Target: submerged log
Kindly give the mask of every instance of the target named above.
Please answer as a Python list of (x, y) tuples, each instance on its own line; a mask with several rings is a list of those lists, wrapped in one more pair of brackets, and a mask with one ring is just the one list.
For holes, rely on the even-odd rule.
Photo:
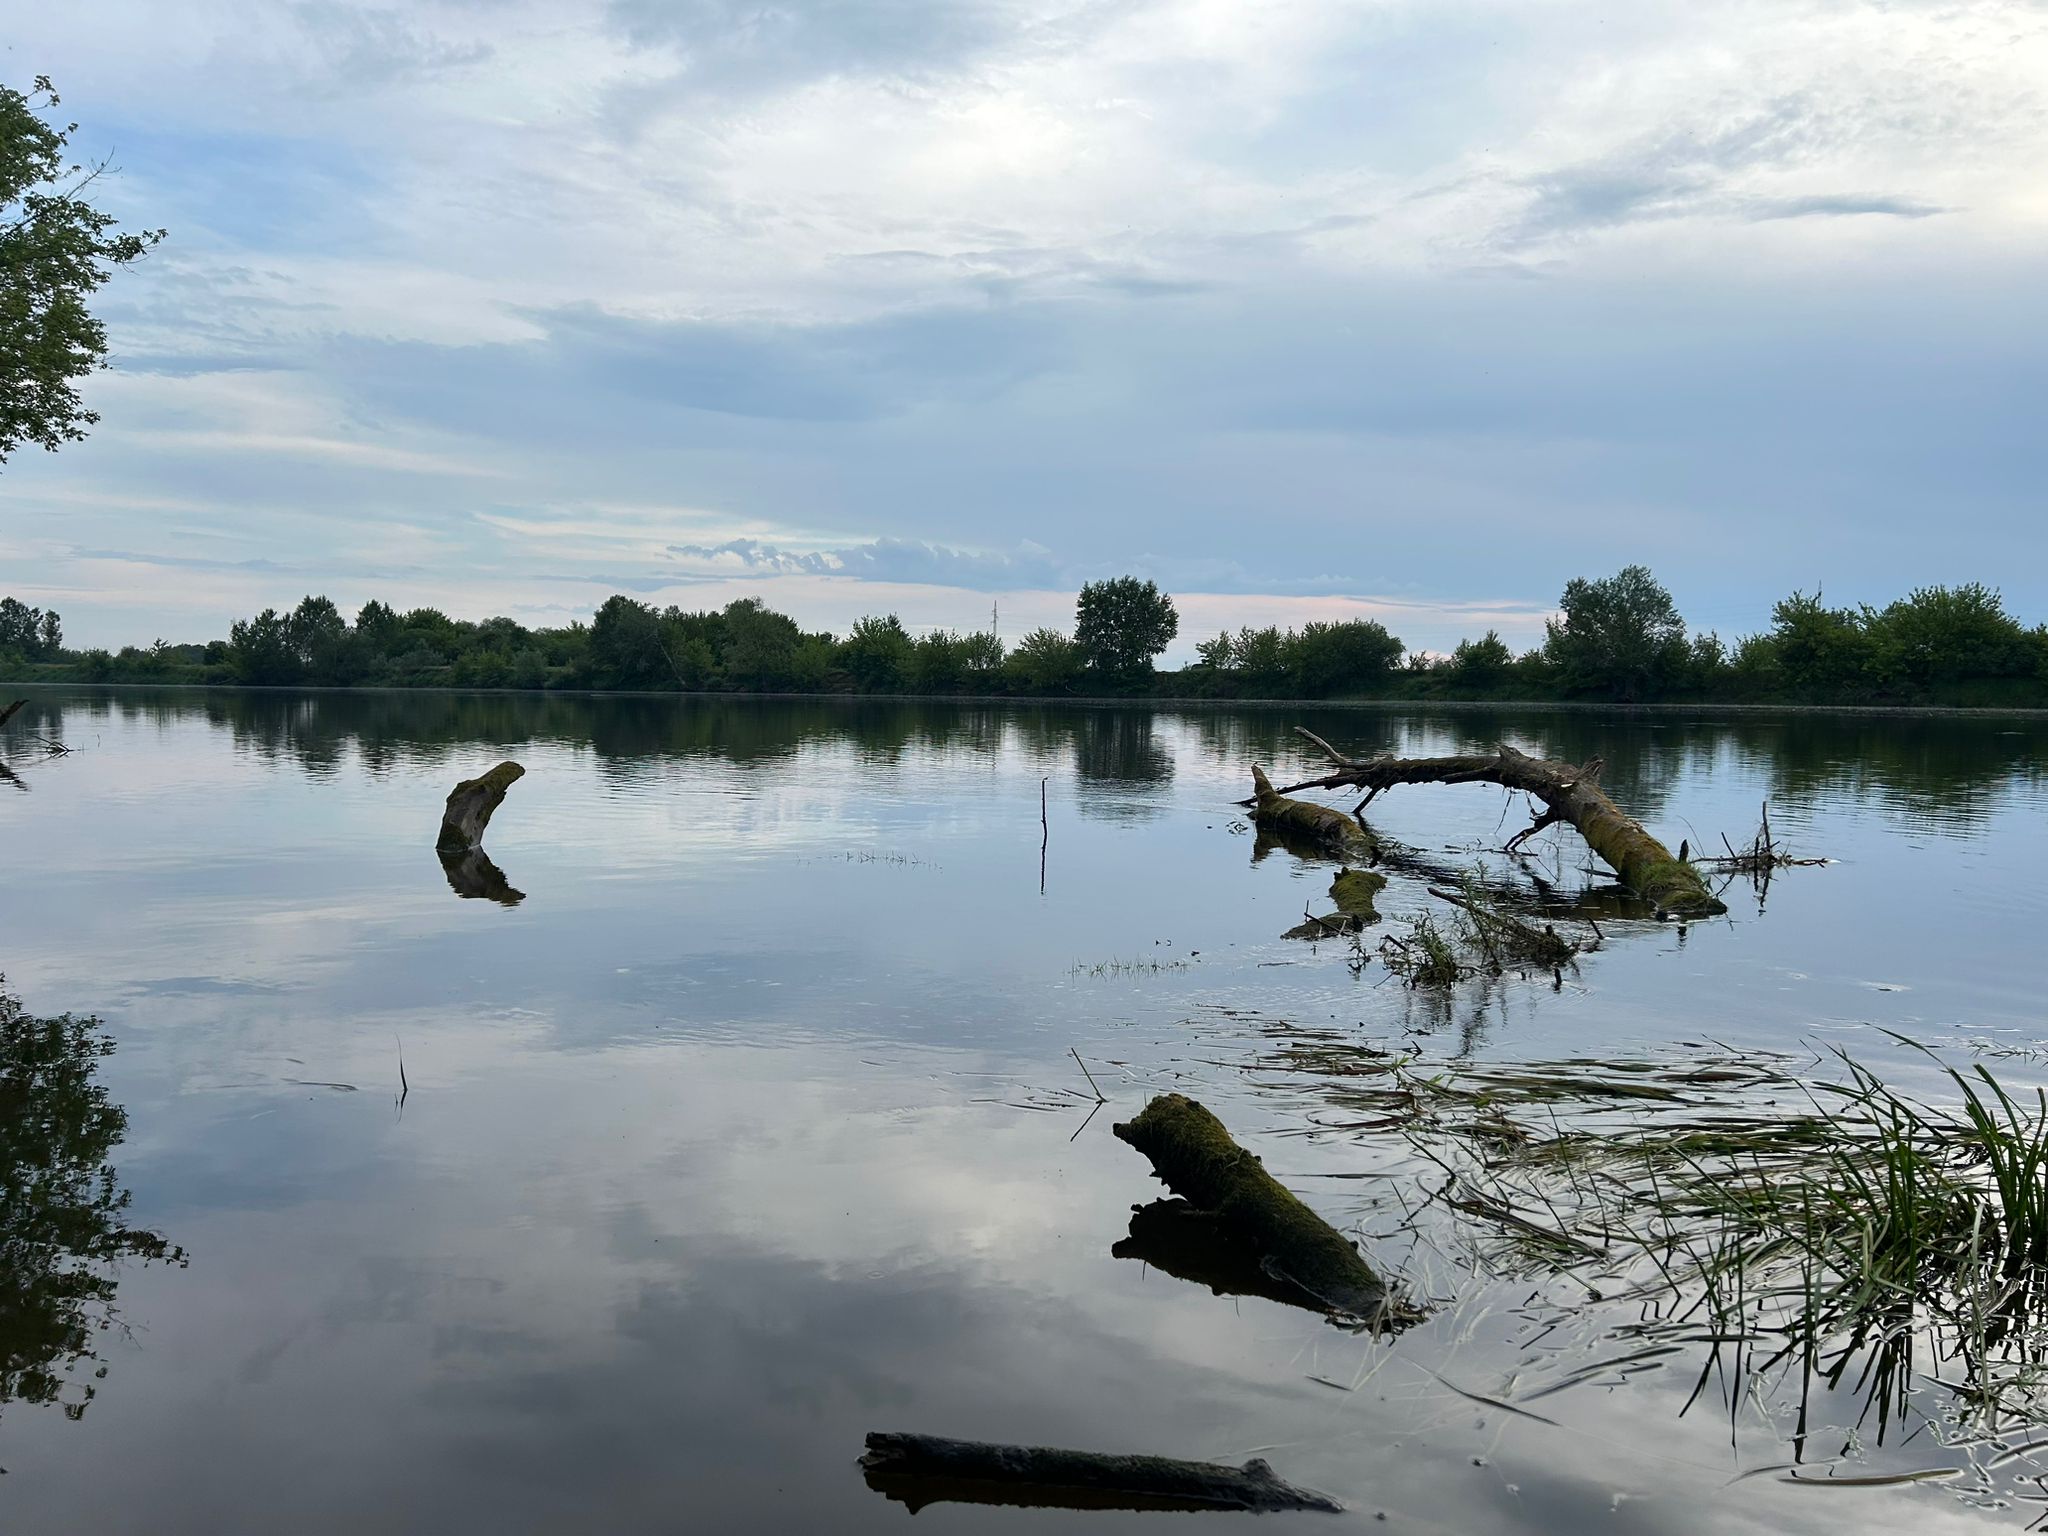
[(1415, 1320), (1417, 1314), (1399, 1299), (1350, 1242), (1268, 1174), (1257, 1157), (1236, 1144), (1219, 1120), (1200, 1103), (1176, 1093), (1155, 1097), (1135, 1119), (1113, 1126), (1113, 1134), (1149, 1158), (1158, 1176), (1198, 1212), (1207, 1213), (1232, 1240), (1251, 1252), (1266, 1272), (1314, 1297), (1326, 1308), (1389, 1331)]
[(1312, 1511), (1342, 1513), (1343, 1505), (1327, 1495), (1287, 1484), (1260, 1458), (1238, 1467), (1141, 1455), (1114, 1455), (1041, 1447), (1012, 1446), (912, 1434), (877, 1432), (865, 1436), (866, 1451), (859, 1463), (870, 1487), (916, 1511), (929, 1504), (946, 1501), (1044, 1508), (1256, 1512)]
[(1327, 915), (1305, 914), (1305, 921), (1285, 933), (1282, 937), (1313, 940), (1356, 934), (1379, 919), (1374, 898), (1387, 884), (1386, 877), (1373, 870), (1347, 868), (1339, 872), (1332, 881), (1330, 892), (1338, 911)]
[(1253, 766), (1255, 794), (1251, 804), (1252, 820), (1263, 830), (1274, 832), (1287, 839), (1304, 841), (1331, 855), (1356, 857), (1372, 862), (1378, 854), (1377, 840), (1358, 820), (1334, 809), (1313, 802), (1292, 799), (1276, 792), (1262, 768)]
[(437, 850), (459, 852), (478, 846), (494, 811), (503, 803), (509, 786), (524, 775), (525, 769), (515, 762), (504, 761), (478, 778), (462, 781), (448, 794)]
[[(1410, 759), (1384, 754), (1349, 760), (1312, 732), (1295, 728), (1331, 758), (1334, 771), (1275, 794), (1280, 801), (1295, 789), (1354, 787), (1368, 790), (1358, 809), (1395, 785), (1422, 783), (1491, 783), (1530, 794), (1546, 809), (1507, 845), (1511, 852), (1532, 834), (1564, 821), (1572, 825), (1626, 885), (1663, 912), (1679, 915), (1712, 915), (1726, 911), (1694, 864), (1678, 858), (1614, 803), (1597, 783), (1603, 763), (1597, 756), (1581, 766), (1531, 757), (1503, 743), (1493, 753)], [(1264, 777), (1255, 767), (1255, 783), (1264, 786)]]

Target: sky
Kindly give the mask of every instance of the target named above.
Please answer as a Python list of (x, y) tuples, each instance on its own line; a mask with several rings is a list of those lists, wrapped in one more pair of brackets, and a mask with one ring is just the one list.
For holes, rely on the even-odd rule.
[(1180, 657), (1220, 627), (1373, 616), (1420, 650), (1490, 629), (1531, 644), (1567, 579), (1649, 564), (1697, 628), (1746, 634), (1792, 589), (1879, 604), (1921, 583), (1987, 580), (2029, 624), (2048, 619), (2048, 6), (2043, 0), (1290, 0), (415, 0), (393, 7), (320, 0), (99, 0), (89, 7), (0, 0), (0, 81), (54, 77), (81, 151), (113, 158), (102, 205), (171, 238), (102, 294), (115, 363), (85, 387), (102, 420), (88, 442), (0, 467), (0, 589), (62, 613), (74, 645), (212, 638), (234, 617), (314, 593), (555, 625), (615, 592), (696, 609), (755, 594), (817, 628), (893, 610), (914, 630), (1068, 624), (1081, 582), (1130, 572), (1158, 581), (1181, 605)]

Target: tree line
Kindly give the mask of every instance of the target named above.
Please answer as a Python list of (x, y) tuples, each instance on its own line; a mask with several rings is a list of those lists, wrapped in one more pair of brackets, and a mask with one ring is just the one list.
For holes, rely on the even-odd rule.
[(1985, 585), (1922, 587), (1883, 607), (1830, 607), (1819, 593), (1795, 592), (1773, 606), (1770, 627), (1727, 644), (1714, 632), (1691, 632), (1668, 591), (1641, 565), (1608, 577), (1570, 581), (1540, 644), (1518, 653), (1493, 630), (1444, 654), (1412, 651), (1376, 620), (1244, 628), (1200, 642), (1188, 666), (1160, 671), (1155, 662), (1180, 631), (1176, 604), (1152, 582), (1127, 576), (1082, 587), (1071, 631), (1039, 627), (1008, 644), (993, 631), (911, 633), (896, 614), (863, 617), (843, 636), (810, 630), (752, 597), (698, 612), (613, 595), (586, 622), (532, 629), (506, 617), (461, 621), (431, 607), (405, 611), (371, 600), (350, 621), (329, 598), (309, 595), (290, 610), (265, 609), (210, 643), (76, 650), (64, 647), (60, 615), (0, 598), (0, 676), (22, 680), (302, 687), (427, 687), (896, 695), (1138, 696), (1213, 698), (1400, 698), (2048, 705), (2048, 626), (2025, 627)]

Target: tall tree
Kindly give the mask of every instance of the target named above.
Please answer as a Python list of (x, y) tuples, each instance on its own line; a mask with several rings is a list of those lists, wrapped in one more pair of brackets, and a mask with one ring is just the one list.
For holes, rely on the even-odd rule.
[(1150, 672), (1153, 660), (1178, 634), (1178, 614), (1171, 597), (1161, 592), (1155, 583), (1128, 576), (1084, 585), (1078, 597), (1075, 641), (1090, 666), (1109, 679), (1133, 681)]
[(65, 442), (78, 441), (99, 417), (82, 402), (74, 382), (105, 364), (106, 330), (86, 305), (115, 271), (140, 259), (166, 231), (119, 232), (114, 217), (95, 208), (86, 195), (107, 166), (68, 161), (67, 148), (76, 123), (61, 126), (44, 115), (60, 101), (47, 78), (38, 76), (27, 94), (0, 85), (0, 463), (25, 441), (53, 451)]
[(1575, 578), (1566, 585), (1560, 601), (1561, 617), (1547, 623), (1545, 652), (1571, 689), (1609, 693), (1624, 701), (1642, 697), (1684, 663), (1686, 626), (1668, 592), (1643, 565), (1630, 565), (1614, 576), (1598, 579)]

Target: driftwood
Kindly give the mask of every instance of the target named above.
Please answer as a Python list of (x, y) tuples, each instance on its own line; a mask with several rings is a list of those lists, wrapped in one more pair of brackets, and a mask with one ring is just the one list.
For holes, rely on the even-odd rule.
[[(1331, 759), (1333, 772), (1289, 787), (1273, 796), (1280, 801), (1297, 789), (1354, 787), (1368, 790), (1357, 811), (1395, 785), (1422, 783), (1491, 783), (1530, 794), (1546, 808), (1507, 844), (1510, 853), (1533, 834), (1562, 822), (1571, 824), (1626, 885), (1663, 912), (1679, 915), (1711, 915), (1726, 911), (1693, 863), (1678, 858), (1608, 797), (1597, 782), (1604, 763), (1597, 757), (1580, 766), (1531, 757), (1503, 743), (1493, 753), (1404, 760), (1385, 753), (1358, 760), (1345, 758), (1319, 736), (1295, 727)], [(1255, 783), (1264, 785), (1264, 776), (1255, 769)]]
[(18, 699), (0, 709), (0, 727), (4, 727), (18, 711), (22, 709), (28, 701), (24, 699)]
[(1285, 1512), (1294, 1511), (1342, 1512), (1343, 1505), (1323, 1493), (1288, 1485), (1260, 1458), (1237, 1467), (1140, 1455), (1113, 1455), (1040, 1447), (1012, 1446), (912, 1434), (877, 1432), (865, 1436), (866, 1450), (859, 1463), (870, 1487), (916, 1511), (930, 1504), (945, 1501), (1030, 1507), (1109, 1510)]
[(505, 761), (477, 778), (459, 782), (448, 795), (441, 829), (436, 846), (439, 851), (461, 852), (478, 846), (494, 812), (503, 802), (510, 785), (524, 775), (525, 769), (515, 762)]
[(1194, 1208), (1214, 1221), (1223, 1235), (1250, 1253), (1267, 1273), (1315, 1298), (1324, 1308), (1390, 1331), (1416, 1319), (1414, 1311), (1401, 1302), (1350, 1242), (1269, 1175), (1258, 1158), (1235, 1143), (1219, 1120), (1201, 1104), (1176, 1093), (1155, 1097), (1135, 1119), (1113, 1126), (1113, 1134), (1146, 1156), (1161, 1179)]

